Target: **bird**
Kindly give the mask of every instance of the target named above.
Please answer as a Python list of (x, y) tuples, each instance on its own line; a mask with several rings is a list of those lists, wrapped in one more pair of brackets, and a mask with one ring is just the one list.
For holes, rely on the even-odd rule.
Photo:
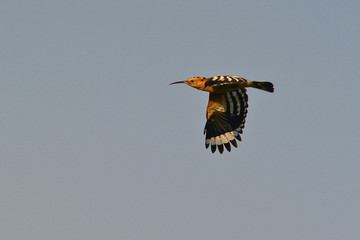
[(241, 142), (241, 135), (245, 126), (245, 122), (248, 111), (248, 97), (246, 88), (249, 87), (260, 89), (269, 92), (274, 92), (274, 85), (270, 82), (251, 81), (237, 76), (221, 75), (222, 76), (204, 77), (192, 77), (184, 81), (171, 82), (170, 85), (183, 83), (199, 90), (209, 92), (209, 99), (206, 114), (206, 119), (207, 119), (204, 130), (205, 140), (205, 145), (206, 149), (210, 147), (212, 153), (214, 153), (217, 148), (221, 155), (225, 147), (229, 153), (231, 149), (230, 143), (237, 149), (237, 143), (236, 139)]

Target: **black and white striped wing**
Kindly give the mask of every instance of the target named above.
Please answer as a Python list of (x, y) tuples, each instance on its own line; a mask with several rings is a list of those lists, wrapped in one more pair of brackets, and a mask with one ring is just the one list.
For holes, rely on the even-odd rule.
[(247, 81), (246, 79), (235, 76), (215, 76), (208, 79), (210, 80), (206, 82), (205, 87), (214, 87), (218, 86), (236, 84), (243, 83)]
[(248, 98), (245, 87), (238, 90), (233, 92), (228, 92), (224, 94), (226, 105), (223, 109), (225, 111), (215, 111), (208, 119), (206, 123), (204, 131), (205, 137), (205, 145), (207, 149), (210, 145), (213, 153), (218, 149), (221, 154), (225, 147), (230, 153), (231, 147), (230, 142), (234, 147), (238, 147), (235, 138), (241, 141), (240, 135), (245, 125), (245, 121), (247, 114), (248, 102)]

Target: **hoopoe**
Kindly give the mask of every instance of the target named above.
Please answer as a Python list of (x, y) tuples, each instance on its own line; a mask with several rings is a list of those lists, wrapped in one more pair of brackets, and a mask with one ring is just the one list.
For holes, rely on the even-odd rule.
[(205, 137), (205, 146), (207, 149), (210, 145), (213, 154), (217, 148), (222, 155), (224, 147), (230, 152), (231, 148), (230, 142), (235, 147), (237, 147), (237, 143), (235, 139), (241, 141), (240, 133), (242, 135), (245, 123), (245, 119), (247, 115), (248, 102), (248, 98), (245, 87), (251, 87), (274, 93), (274, 88), (272, 82), (265, 82), (251, 81), (235, 76), (215, 76), (210, 78), (200, 77), (194, 77), (190, 78), (185, 81), (172, 82), (170, 85), (174, 84), (183, 83), (200, 90), (210, 92), (206, 116), (207, 120), (204, 131)]

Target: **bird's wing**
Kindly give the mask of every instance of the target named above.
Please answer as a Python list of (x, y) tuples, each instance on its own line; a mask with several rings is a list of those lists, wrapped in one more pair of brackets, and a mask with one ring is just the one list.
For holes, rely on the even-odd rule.
[(225, 85), (231, 85), (236, 84), (243, 83), (247, 81), (246, 79), (235, 76), (215, 76), (210, 78), (209, 78), (207, 82), (205, 83), (205, 87), (213, 87)]
[(241, 141), (240, 135), (245, 125), (245, 121), (247, 113), (248, 99), (245, 88), (239, 88), (241, 89), (231, 92), (227, 92), (216, 98), (216, 104), (214, 101), (213, 93), (210, 93), (210, 98), (208, 108), (208, 118), (205, 126), (204, 133), (206, 138), (205, 143), (207, 149), (211, 144), (211, 151), (215, 152), (217, 147), (220, 153), (223, 153), (224, 146), (229, 152), (231, 148), (230, 142), (234, 147), (238, 147), (235, 138)]

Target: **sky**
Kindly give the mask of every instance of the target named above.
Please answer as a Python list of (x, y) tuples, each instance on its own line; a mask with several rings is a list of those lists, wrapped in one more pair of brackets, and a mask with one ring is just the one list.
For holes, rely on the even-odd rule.
[[(73, 239), (176, 240), (260, 239), (289, 240), (315, 239), (319, 240), (360, 239), (360, 150), (359, 146), (360, 128), (359, 94), (360, 58), (360, 2), (353, 0), (256, 1), (244, 0), (206, 1), (202, 0), (40, 1), (1, 0), (0, 9), (0, 239), (23, 240)], [(171, 82), (184, 80), (194, 76), (212, 77), (217, 75), (235, 75), (251, 80), (272, 82), (276, 88), (274, 94), (248, 88), (249, 106), (244, 132), (238, 148), (220, 155), (205, 148), (203, 132), (208, 94), (184, 85), (168, 86)]]

